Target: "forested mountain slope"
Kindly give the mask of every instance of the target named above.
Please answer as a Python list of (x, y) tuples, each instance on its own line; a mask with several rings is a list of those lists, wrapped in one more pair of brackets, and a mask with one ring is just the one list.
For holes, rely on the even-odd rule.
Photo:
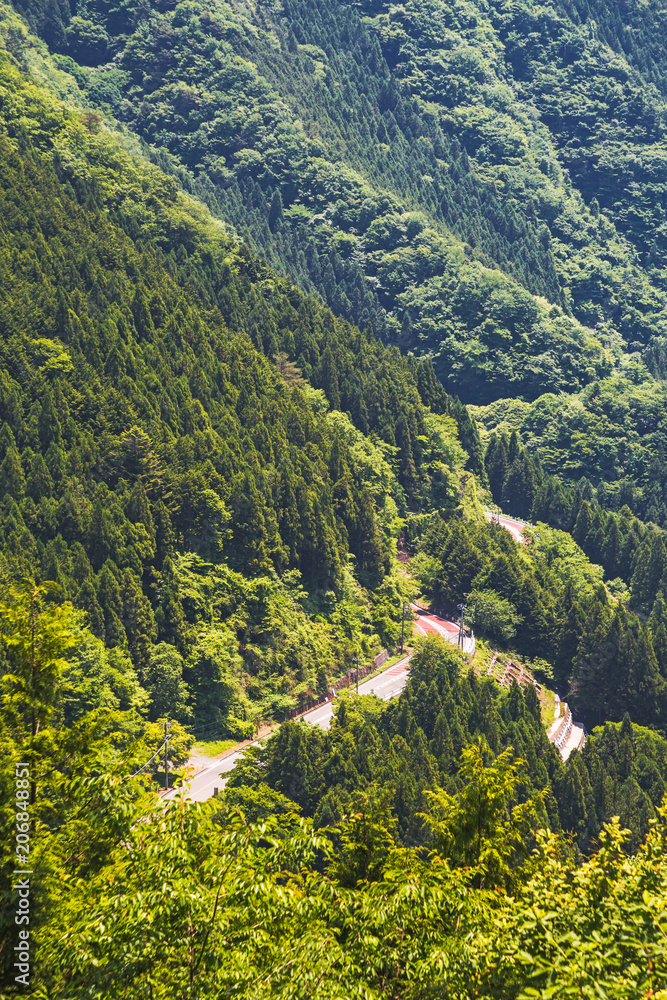
[[(85, 113), (82, 118), (18, 72), (4, 55), (0, 64), (2, 177), (0, 436), (4, 575), (22, 573), (53, 581), (82, 609), (108, 653), (80, 669), (99, 675), (89, 691), (94, 701), (127, 706), (146, 688), (154, 699), (150, 714), (205, 718), (239, 732), (258, 714), (270, 717), (322, 685), (356, 653), (394, 642), (401, 603), (393, 568), (399, 517), (407, 509), (454, 508), (460, 502), (457, 472), (467, 459), (457, 435), (468, 436), (473, 463), (483, 470), (479, 440), (464, 408), (448, 399), (427, 364), (408, 362), (321, 307), (232, 241), (199, 206), (179, 195), (175, 184), (144, 161), (133, 159)], [(291, 358), (301, 359), (308, 382)]]
[[(175, 996), (293, 997), (304, 990), (319, 1000), (411, 999), (434, 991), (461, 1000), (551, 998), (556, 990), (583, 997), (660, 995), (667, 981), (664, 929), (666, 810), (654, 807), (664, 786), (666, 740), (625, 720), (603, 728), (563, 768), (539, 723), (535, 698), (523, 697), (517, 687), (499, 698), (486, 682), (462, 675), (457, 651), (431, 642), (418, 655), (413, 689), (383, 710), (369, 698), (341, 704), (331, 733), (288, 723), (225, 795), (206, 804), (158, 800), (140, 776), (126, 777), (147, 750), (133, 738), (130, 714), (94, 711), (67, 727), (53, 705), (64, 678), (57, 660), (87, 641), (70, 609), (37, 598), (37, 615), (25, 618), (26, 598), (10, 592), (0, 608), (0, 634), (17, 656), (17, 674), (3, 680), (4, 710), (0, 718), (0, 766), (3, 891), (0, 914), (0, 952), (6, 996), (25, 996), (25, 984), (61, 1000), (95, 994), (132, 1000), (143, 991), (161, 999)], [(14, 839), (24, 823), (30, 832), (30, 871), (16, 885)], [(28, 676), (21, 652), (38, 649), (41, 679), (51, 683), (39, 691), (19, 683)], [(30, 899), (30, 927), (14, 924), (18, 898)], [(631, 828), (622, 832), (617, 819), (599, 832), (599, 822), (613, 809)], [(41, 724), (37, 732), (23, 724), (26, 705)], [(481, 735), (455, 753), (474, 732)]]
[[(245, 5), (16, 0), (40, 44), (7, 6), (0, 21), (0, 267), (0, 966), (11, 981), (14, 952), (29, 953), (32, 988), (55, 999), (90, 997), (394, 998), (661, 997), (666, 987), (664, 790), (667, 786), (667, 547), (658, 525), (665, 499), (662, 415), (665, 371), (662, 188), (664, 103), (659, 3), (625, 6), (488, 2)], [(241, 739), (314, 692), (328, 693), (332, 675), (398, 641), (403, 600), (419, 586), (435, 608), (451, 610), (465, 600), (479, 637), (505, 645), (565, 691), (592, 731), (584, 748), (561, 764), (533, 688), (503, 690), (437, 639), (418, 647), (405, 693), (387, 706), (372, 698), (340, 698), (330, 732), (291, 722), (246, 756), (224, 795), (203, 806), (158, 800), (148, 773), (164, 755), (183, 764), (197, 731)], [(520, 545), (484, 516), (477, 492), (543, 522)], [(17, 944), (13, 879), (30, 841), (30, 944)], [(450, 387), (475, 404), (485, 439)], [(403, 576), (395, 563), (398, 536), (412, 562)]]
[[(663, 798), (667, 773), (667, 740), (651, 730), (632, 725), (628, 714), (622, 723), (596, 728), (581, 753), (573, 753), (565, 766), (546, 736), (536, 692), (530, 684), (522, 693), (516, 684), (505, 693), (491, 680), (463, 670), (458, 652), (431, 638), (413, 656), (409, 684), (399, 699), (383, 706), (367, 696), (340, 703), (331, 731), (286, 722), (272, 739), (251, 751), (232, 773), (226, 798), (230, 808), (237, 803), (251, 813), (269, 788), (290, 799), (319, 826), (335, 825), (354, 808), (355, 796), (369, 789), (380, 788), (396, 822), (396, 838), (404, 843), (428, 845), (433, 839), (428, 820), (429, 794), (439, 788), (454, 796), (464, 788), (459, 769), (461, 755), (481, 738), (497, 758), (509, 749), (526, 763), (512, 806), (518, 812), (528, 804), (534, 815), (523, 832), (519, 855), (532, 849), (531, 825), (572, 832), (579, 851), (590, 852), (604, 824), (618, 814), (624, 827), (632, 830), (632, 849), (638, 848)], [(489, 836), (501, 838), (501, 832), (490, 825)]]
[[(574, 9), (539, 16), (529, 7), (416, 5), (408, 11), (304, 6), (254, 11), (177, 4), (149, 14), (92, 3), (80, 10), (22, 11), (56, 53), (52, 60), (7, 10), (2, 28), (10, 52), (43, 82), (77, 100), (95, 102), (153, 145), (146, 148), (167, 174), (127, 158), (94, 111), (75, 116), (43, 89), (38, 94), (6, 62), (5, 130), (23, 156), (38, 148), (54, 161), (54, 181), (96, 218), (120, 231), (146, 263), (126, 268), (127, 285), (87, 238), (68, 281), (53, 265), (22, 293), (39, 344), (54, 338), (80, 353), (84, 383), (99, 368), (123, 402), (119, 412), (97, 420), (82, 449), (82, 427), (57, 374), (40, 404), (21, 401), (22, 372), (37, 348), (8, 346), (3, 470), (13, 506), (6, 534), (17, 552), (23, 527), (36, 538), (29, 558), (86, 606), (101, 638), (129, 650), (138, 669), (156, 638), (177, 649), (196, 687), (207, 659), (196, 635), (204, 602), (228, 618), (237, 575), (278, 574), (268, 604), (296, 616), (320, 610), (329, 590), (347, 609), (336, 608), (338, 639), (316, 626), (325, 663), (342, 663), (358, 643), (391, 642), (399, 600), (391, 566), (399, 516), (440, 509), (446, 522), (462, 498), (458, 472), (466, 461), (482, 483), (488, 475), (494, 500), (565, 529), (605, 571), (613, 592), (648, 613), (662, 590), (662, 575), (646, 568), (649, 552), (662, 564), (657, 538), (631, 515), (664, 520), (664, 485), (660, 470), (662, 385), (627, 348), (639, 346), (660, 376), (662, 307), (658, 262), (634, 240), (621, 204), (587, 207), (562, 166), (564, 139), (535, 116), (547, 73), (592, 101), (607, 65), (628, 124), (637, 90), (658, 123), (661, 97), (601, 41), (590, 17), (584, 32)], [(472, 588), (488, 586), (519, 609), (527, 643), (548, 650), (563, 682), (576, 676), (584, 610), (572, 611), (563, 579), (540, 580), (544, 600), (494, 570), (491, 548), (465, 526), (456, 579), (430, 581), (437, 600), (454, 605)], [(332, 295), (297, 268), (296, 276), (352, 315), (341, 293), (346, 261), (374, 280), (356, 301), (369, 325), (363, 334), (279, 277), (179, 192), (178, 181), (251, 236), (263, 229), (265, 253), (289, 269), (294, 247), (334, 282)], [(301, 693), (316, 682), (294, 650), (285, 658), (263, 644), (265, 610), (242, 639), (247, 670), (257, 657), (267, 685), (258, 692), (274, 709), (291, 689)], [(506, 429), (520, 429), (527, 442), (492, 439), (484, 462), (475, 424), (438, 384), (435, 373), (481, 402), (502, 385), (529, 398), (477, 412), (492, 427), (496, 411)], [(623, 685), (605, 701), (616, 718), (629, 697), (642, 719), (659, 720), (665, 693), (661, 638), (645, 665), (651, 697)], [(73, 528), (47, 509), (61, 483), (75, 496), (78, 477), (96, 483)], [(596, 628), (641, 636), (634, 618), (624, 620), (597, 595)], [(404, 346), (435, 353), (435, 366), (381, 347), (371, 326), (393, 337)], [(449, 542), (422, 527), (414, 534), (427, 558), (446, 561)], [(118, 541), (136, 507), (149, 534), (148, 546)], [(574, 495), (548, 475), (585, 471), (594, 479)], [(130, 595), (138, 584), (145, 603), (141, 625), (131, 624)], [(69, 355), (45, 346), (48, 373), (70, 365)], [(374, 592), (366, 613), (353, 595), (355, 579)], [(74, 542), (83, 545), (93, 578), (71, 561)], [(630, 439), (616, 432), (625, 411), (638, 411)], [(578, 395), (532, 397), (542, 388), (573, 390), (589, 383)], [(598, 679), (580, 705), (592, 710), (602, 696)], [(184, 595), (174, 594), (173, 558), (188, 553), (177, 569)], [(508, 244), (492, 234), (523, 218)], [(442, 340), (437, 345), (414, 329), (413, 318)], [(34, 486), (42, 461), (53, 484)], [(658, 125), (634, 139), (661, 142)], [(532, 231), (539, 237), (534, 258), (524, 253)], [(537, 46), (530, 59), (517, 40), (526, 37)], [(605, 492), (604, 482), (624, 477), (624, 487)], [(234, 647), (232, 619), (220, 641)], [(120, 510), (101, 493), (111, 486)], [(452, 235), (460, 220), (474, 230)], [(223, 558), (224, 573), (205, 564)], [(240, 599), (246, 615), (255, 597)]]
[[(537, 456), (545, 471), (579, 487), (586, 500), (596, 499), (603, 508), (616, 510), (626, 507), (639, 517), (663, 528), (667, 527), (667, 479), (664, 462), (665, 446), (665, 381), (652, 376), (637, 359), (631, 359), (627, 365), (607, 378), (592, 383), (581, 392), (572, 395), (548, 393), (531, 402), (518, 399), (499, 400), (484, 407), (470, 407), (487, 443), (491, 435), (504, 436), (506, 446), (512, 433), (517, 433), (531, 454)], [(498, 482), (496, 496), (520, 502), (516, 512), (530, 517), (531, 491), (513, 486), (503, 493)]]
[[(185, 675), (203, 713), (208, 681), (223, 648), (230, 676), (218, 677), (214, 715), (248, 716), (247, 692), (271, 715), (316, 686), (359, 649), (393, 641), (400, 598), (392, 566), (399, 517), (440, 510), (443, 523), (410, 520), (411, 540), (439, 569), (421, 574), (432, 597), (449, 610), (471, 590), (492, 591), (514, 607), (526, 651), (547, 655), (562, 683), (579, 682), (578, 705), (593, 718), (620, 717), (628, 705), (642, 722), (662, 719), (665, 685), (662, 610), (649, 635), (600, 590), (574, 599), (568, 578), (534, 573), (496, 551), (477, 526), (450, 520), (462, 497), (461, 470), (466, 460), (496, 501), (570, 532), (589, 557), (603, 566), (611, 592), (647, 614), (661, 597), (663, 552), (657, 536), (631, 516), (664, 520), (660, 385), (625, 347), (639, 345), (661, 367), (659, 271), (621, 233), (623, 214), (586, 206), (559, 164), (559, 142), (529, 110), (524, 85), (508, 89), (512, 76), (544, 89), (542, 63), (563, 83), (576, 63), (575, 85), (594, 93), (594, 60), (611, 65), (593, 24), (583, 33), (574, 10), (538, 20), (544, 35), (531, 60), (518, 54), (533, 8), (415, 6), (405, 18), (398, 10), (299, 7), (249, 12), (218, 4), (210, 9), (178, 4), (150, 14), (92, 4), (77, 11), (22, 11), (56, 52), (55, 60), (5, 11), (4, 128), (8, 137), (8, 204), (33, 204), (15, 229), (24, 227), (22, 281), (15, 283), (16, 257), (6, 269), (6, 364), (2, 437), (7, 547), (84, 607), (106, 647), (128, 653), (141, 681), (166, 669), (154, 646), (167, 646), (173, 675)], [(380, 347), (371, 326), (392, 335), (366, 291), (357, 301), (371, 325), (362, 333), (279, 276), (179, 191), (179, 181), (252, 237), (261, 221), (265, 252), (288, 269), (293, 248), (316, 264), (324, 250), (338, 311), (351, 313), (340, 294), (345, 262), (376, 268), (376, 293), (388, 292), (413, 299), (401, 322), (400, 345), (415, 346), (412, 315), (452, 348), (435, 352), (435, 373), (483, 401), (495, 380), (529, 397), (476, 412), (488, 425), (520, 430), (526, 442), (491, 439), (485, 462), (474, 423), (438, 384), (432, 364)], [(619, 632), (643, 665), (605, 691), (603, 659), (586, 683), (586, 614), (602, 641)], [(147, 150), (167, 174), (127, 155), (95, 112), (74, 113), (47, 92), (47, 85), (77, 100), (96, 102), (154, 145)], [(614, 259), (615, 300), (571, 280), (575, 263), (582, 275), (604, 243)], [(61, 191), (78, 212), (59, 264), (52, 258), (62, 220), (49, 214)], [(585, 472), (594, 479), (574, 494), (548, 475)], [(573, 389), (590, 381), (579, 395), (530, 398), (542, 387)], [(628, 66), (619, 92), (629, 100), (640, 71)], [(629, 440), (617, 431), (622, 410), (637, 414)], [(509, 244), (492, 234), (523, 217)], [(11, 67), (12, 57), (32, 70), (33, 84)], [(540, 235), (533, 258), (523, 252), (532, 231)], [(603, 483), (625, 475), (623, 487), (606, 491)], [(641, 91), (658, 108), (658, 90)], [(568, 364), (577, 377), (559, 382)], [(248, 578), (265, 577), (260, 593)]]
[[(656, 723), (664, 712), (667, 671), (663, 615), (656, 616), (651, 634), (643, 635), (635, 618), (610, 605), (597, 571), (588, 566), (572, 578), (565, 559), (555, 572), (559, 542), (528, 566), (508, 536), (460, 519), (464, 462), (488, 479), (496, 501), (511, 487), (526, 504), (542, 503), (544, 519), (567, 504), (562, 523), (598, 562), (595, 531), (616, 530), (616, 549), (605, 562), (612, 575), (647, 566), (653, 540), (642, 526), (594, 512), (585, 531), (582, 497), (557, 501), (516, 443), (504, 460), (490, 448), (485, 458), (466, 410), (446, 395), (428, 363), (402, 358), (301, 293), (223, 232), (156, 169), (129, 157), (93, 117), (75, 114), (4, 61), (3, 286), (2, 465), (4, 552), (9, 565), (54, 582), (87, 613), (91, 628), (107, 649), (103, 663), (81, 665), (82, 677), (94, 670), (104, 683), (91, 697), (129, 706), (145, 687), (154, 700), (149, 714), (209, 721), (240, 735), (252, 719), (279, 714), (307, 691), (326, 689), (327, 677), (358, 652), (395, 643), (402, 600), (393, 557), (402, 517), (408, 516), (409, 539), (439, 568), (430, 573), (430, 595), (450, 610), (472, 590), (490, 590), (512, 604), (521, 622), (517, 640), (526, 654), (547, 656), (562, 684), (585, 670), (585, 616), (605, 635), (620, 633), (637, 665), (624, 673), (604, 662), (578, 694), (578, 707), (596, 721), (621, 717), (628, 708), (636, 721)], [(650, 612), (662, 573), (644, 582), (625, 576)]]
[[(75, 76), (87, 100), (125, 124), (154, 147), (156, 157), (277, 266), (322, 295), (335, 311), (413, 351), (434, 353), (439, 378), (468, 400), (480, 403), (503, 395), (535, 396), (549, 387), (573, 391), (609, 371), (622, 348), (640, 349), (664, 332), (665, 293), (661, 277), (664, 98), (642, 74), (645, 68), (621, 32), (611, 11), (592, 11), (595, 24), (574, 6), (460, 2), (446, 7), (435, 2), (396, 7), (293, 2), (282, 7), (176, 4), (147, 10), (92, 0), (74, 7), (17, 3), (17, 8), (49, 44), (60, 66)], [(26, 49), (14, 30), (7, 42), (18, 57)], [(647, 30), (639, 9), (634, 19)]]

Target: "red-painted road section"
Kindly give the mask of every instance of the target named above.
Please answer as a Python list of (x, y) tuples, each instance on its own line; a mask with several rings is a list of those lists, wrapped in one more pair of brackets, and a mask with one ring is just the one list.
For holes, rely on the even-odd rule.
[(450, 642), (458, 642), (459, 629), (458, 625), (430, 613), (425, 612), (415, 605), (411, 605), (411, 609), (416, 613), (418, 617), (414, 624), (414, 630), (422, 635), (433, 634), (438, 634)]
[(525, 524), (515, 519), (495, 514), (485, 510), (485, 516), (489, 522), (496, 520), (507, 530), (518, 543), (525, 544), (525, 539), (523, 535)]

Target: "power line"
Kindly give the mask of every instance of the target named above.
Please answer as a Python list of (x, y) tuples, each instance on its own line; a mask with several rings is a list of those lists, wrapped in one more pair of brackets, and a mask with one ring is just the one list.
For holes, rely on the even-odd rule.
[(148, 761), (137, 771), (127, 777), (128, 779), (136, 776), (142, 772), (158, 755), (166, 745), (167, 741), (166, 739), (165, 741), (158, 749)]
[(169, 787), (168, 768), (168, 742), (172, 736), (168, 731), (171, 727), (171, 723), (169, 723), (168, 718), (165, 718), (164, 725), (164, 757), (165, 779), (165, 791), (168, 791)]
[[(167, 738), (163, 742), (162, 744), (145, 764), (135, 772), (127, 776), (126, 781), (142, 773), (162, 751), (166, 746), (172, 734), (168, 734)], [(222, 736), (224, 735), (223, 726), (219, 723), (212, 723), (205, 726), (199, 727), (188, 734), (192, 735), (199, 730), (204, 730), (209, 729), (213, 731), (207, 735), (212, 736), (215, 734)]]
[(194, 734), (199, 731), (208, 729), (213, 728), (220, 728), (223, 724), (219, 722), (211, 722), (213, 723), (204, 724), (200, 726), (192, 728), (188, 728), (184, 727), (189, 734)]
[(222, 724), (217, 723), (215, 724), (211, 724), (206, 727), (202, 727), (196, 730), (186, 730), (187, 735), (200, 736), (205, 733), (213, 730), (217, 731), (222, 728)]
[(214, 742), (219, 740), (223, 740), (229, 737), (228, 731), (224, 729), (220, 729), (218, 730), (214, 730), (199, 736), (197, 742), (202, 743)]
[(212, 741), (212, 739), (224, 738), (226, 730), (222, 728), (214, 728), (208, 731), (202, 732), (195, 734), (190, 734), (196, 744)]

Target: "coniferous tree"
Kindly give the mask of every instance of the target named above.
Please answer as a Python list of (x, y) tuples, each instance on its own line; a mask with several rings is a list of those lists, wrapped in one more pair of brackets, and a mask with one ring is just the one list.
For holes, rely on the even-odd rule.
[(485, 464), (486, 471), (493, 498), (497, 505), (501, 505), (504, 498), (504, 488), (508, 470), (508, 464), (507, 447), (504, 437), (493, 435), (490, 440), (486, 451)]
[(86, 615), (86, 623), (91, 632), (104, 642), (106, 633), (104, 613), (101, 607), (96, 594), (95, 589), (90, 578), (85, 578), (82, 583), (77, 596), (77, 605), (85, 611)]
[(572, 537), (582, 548), (586, 546), (587, 540), (591, 530), (592, 521), (589, 504), (583, 500), (572, 532)]
[(159, 641), (174, 646), (180, 652), (185, 651), (187, 641), (186, 634), (186, 623), (179, 591), (174, 564), (170, 557), (166, 556), (163, 562), (159, 590), (159, 601), (155, 616)]
[(338, 379), (337, 369), (333, 353), (328, 343), (323, 353), (319, 369), (318, 380), (328, 399), (332, 410), (339, 410), (341, 406), (341, 400)]
[(57, 413), (54, 404), (53, 396), (50, 389), (46, 389), (38, 421), (38, 431), (40, 443), (43, 450), (46, 451), (51, 444), (58, 444), (61, 439), (61, 428)]
[(43, 456), (41, 452), (37, 452), (32, 458), (26, 483), (26, 492), (35, 502), (39, 502), (43, 498), (51, 497), (54, 487), (52, 478)]
[(142, 592), (140, 584), (130, 569), (126, 569), (123, 574), (120, 592), (122, 607), (122, 621), (127, 637), (130, 656), (141, 680), (144, 675), (150, 656), (151, 647), (157, 636), (157, 631), (152, 610), (149, 602)]
[(642, 547), (630, 585), (631, 598), (633, 606), (639, 609), (648, 611), (652, 605), (654, 601), (667, 567), (667, 551), (661, 534), (657, 534), (651, 539), (647, 539)]
[(606, 575), (609, 579), (613, 579), (619, 575), (621, 571), (620, 559), (621, 553), (621, 537), (616, 519), (612, 517), (609, 529), (607, 532), (601, 554), (603, 567)]
[(3, 495), (9, 496), (18, 501), (25, 495), (26, 489), (26, 481), (20, 457), (16, 448), (11, 446), (6, 449), (4, 458), (0, 466), (0, 490)]
[(122, 604), (119, 585), (116, 576), (116, 567), (107, 560), (101, 570), (98, 579), (97, 597), (104, 616), (105, 640), (106, 645), (112, 648), (126, 645), (127, 639), (121, 618), (122, 614)]

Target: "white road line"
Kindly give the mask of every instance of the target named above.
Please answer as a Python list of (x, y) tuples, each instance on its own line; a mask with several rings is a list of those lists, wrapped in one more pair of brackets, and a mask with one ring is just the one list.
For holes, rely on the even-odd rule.
[[(260, 745), (256, 740), (247, 747), (213, 763), (190, 780), (187, 791), (187, 797), (194, 801), (204, 801), (211, 797), (213, 788), (223, 789), (228, 781), (229, 773), (249, 748)], [(407, 656), (373, 678), (364, 679), (359, 688), (360, 694), (374, 694), (383, 700), (388, 700), (402, 691), (408, 679), (408, 666), (410, 657)], [(333, 702), (329, 701), (300, 717), (305, 721), (328, 729), (333, 717)], [(181, 790), (177, 788), (170, 791), (165, 797), (174, 798)]]

